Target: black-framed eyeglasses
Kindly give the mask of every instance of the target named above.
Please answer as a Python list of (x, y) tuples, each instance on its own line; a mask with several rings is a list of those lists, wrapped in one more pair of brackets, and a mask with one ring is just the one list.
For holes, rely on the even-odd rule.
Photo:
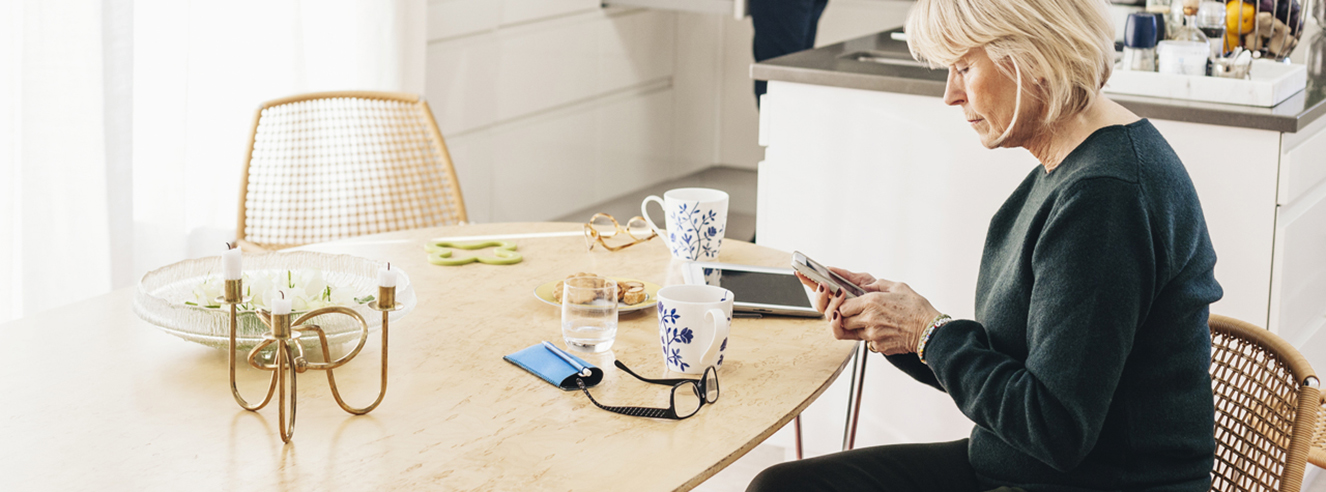
[(682, 420), (696, 414), (703, 405), (716, 403), (720, 393), (716, 367), (710, 366), (705, 370), (701, 379), (654, 379), (642, 377), (632, 371), (620, 361), (614, 361), (615, 366), (642, 381), (653, 384), (671, 386), (670, 404), (669, 408), (634, 407), (628, 406), (605, 406), (592, 397), (582, 379), (577, 378), (577, 384), (594, 405), (604, 410), (630, 416), (653, 418)]

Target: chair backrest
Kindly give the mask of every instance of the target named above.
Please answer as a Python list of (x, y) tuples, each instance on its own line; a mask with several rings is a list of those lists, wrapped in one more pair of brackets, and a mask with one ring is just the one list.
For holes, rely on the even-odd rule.
[(1210, 369), (1215, 403), (1215, 434), (1217, 449), (1211, 490), (1228, 491), (1258, 491), (1299, 492), (1302, 481), (1320, 399), (1316, 376), (1306, 359), (1286, 341), (1266, 330), (1242, 321), (1212, 314), (1209, 321), (1212, 341), (1212, 360)]
[(1322, 468), (1326, 468), (1326, 393), (1321, 394), (1321, 405), (1318, 410), (1314, 435), (1309, 454), (1309, 462), (1318, 467)]
[(446, 145), (426, 102), (414, 94), (357, 91), (304, 94), (263, 103), (256, 115), (243, 174), (237, 234), (242, 243), (255, 244), (263, 248), (274, 249), (380, 232), (463, 223), (467, 220), (463, 199)]

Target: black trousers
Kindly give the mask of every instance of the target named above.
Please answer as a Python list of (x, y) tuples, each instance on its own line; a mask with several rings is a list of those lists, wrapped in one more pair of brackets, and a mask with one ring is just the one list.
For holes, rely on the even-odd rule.
[[(819, 19), (829, 0), (749, 0), (749, 11), (754, 29), (753, 50), (754, 58), (757, 62), (796, 52), (813, 48)], [(755, 81), (755, 93), (758, 105), (759, 96), (765, 94), (767, 82), (763, 81)]]
[[(873, 491), (978, 492), (982, 490), (968, 459), (968, 439), (953, 442), (878, 446), (836, 453), (809, 459), (778, 464), (763, 471), (748, 485), (747, 492), (822, 492)], [(995, 490), (1007, 491), (1016, 489), (1000, 488)]]

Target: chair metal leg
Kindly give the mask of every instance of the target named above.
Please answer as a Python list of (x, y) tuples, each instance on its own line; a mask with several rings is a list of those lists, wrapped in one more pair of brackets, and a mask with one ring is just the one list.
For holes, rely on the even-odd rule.
[(860, 411), (861, 402), (865, 376), (866, 364), (869, 352), (864, 342), (859, 342), (854, 356), (852, 380), (848, 400), (848, 412), (845, 425), (843, 445), (843, 451), (854, 449)]
[(801, 428), (801, 415), (799, 414), (794, 418), (795, 436), (795, 445), (796, 459), (799, 460), (803, 459), (802, 433)]

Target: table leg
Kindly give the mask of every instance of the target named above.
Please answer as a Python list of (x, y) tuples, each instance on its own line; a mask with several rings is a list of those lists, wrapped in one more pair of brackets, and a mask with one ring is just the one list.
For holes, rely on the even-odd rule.
[(852, 379), (848, 397), (848, 412), (845, 424), (843, 447), (843, 451), (854, 449), (860, 410), (862, 389), (863, 390), (868, 352), (865, 343), (859, 342), (854, 355)]

